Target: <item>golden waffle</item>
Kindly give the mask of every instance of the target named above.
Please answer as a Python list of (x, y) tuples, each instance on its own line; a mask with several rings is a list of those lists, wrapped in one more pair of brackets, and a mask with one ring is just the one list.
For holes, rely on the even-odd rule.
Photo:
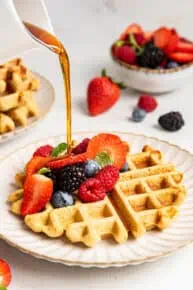
[(13, 131), (15, 128), (15, 124), (11, 118), (5, 114), (1, 113), (0, 114), (0, 134), (3, 134), (7, 132)]
[[(52, 238), (60, 237), (65, 234), (72, 243), (81, 242), (90, 247), (94, 246), (97, 242), (104, 238), (111, 236), (119, 243), (125, 242), (128, 237), (128, 232), (132, 234), (135, 238), (142, 235), (148, 230), (156, 228), (161, 230), (169, 226), (174, 219), (178, 212), (178, 207), (184, 200), (186, 193), (184, 188), (181, 184), (183, 176), (182, 173), (178, 172), (172, 164), (164, 164), (161, 152), (154, 150), (146, 145), (141, 153), (132, 155), (128, 154), (127, 159), (131, 170), (126, 173), (122, 173), (112, 193), (111, 197), (107, 197), (102, 201), (82, 204), (79, 200), (74, 205), (65, 208), (55, 209), (48, 203), (44, 211), (39, 213), (26, 216), (24, 220), (27, 226), (33, 231), (37, 233), (43, 233)], [(21, 188), (10, 195), (8, 200), (11, 202), (11, 211), (15, 214), (20, 215), (20, 209), (22, 202), (23, 191), (22, 186), (24, 178), (24, 174), (16, 174), (16, 182)]]
[[(26, 126), (29, 117), (38, 117), (38, 109), (34, 99), (33, 92), (39, 89), (40, 83), (39, 81), (32, 73), (28, 68), (24, 66), (22, 61), (19, 57), (6, 63), (0, 66), (0, 112), (4, 113), (4, 118), (1, 117), (1, 121), (6, 123), (1, 125), (4, 129), (0, 130), (0, 134), (15, 130), (15, 126)], [(11, 117), (12, 121), (12, 126), (6, 126)], [(5, 118), (5, 116), (6, 115), (9, 117)]]
[(178, 207), (184, 200), (186, 193), (185, 188), (180, 183), (182, 182), (183, 174), (175, 170), (174, 164), (163, 164), (163, 160), (161, 152), (154, 150), (148, 146), (145, 146), (142, 153), (132, 155), (128, 155), (127, 160), (131, 170), (126, 173), (121, 174), (119, 181), (116, 185), (112, 194), (112, 198), (123, 218), (128, 229), (134, 237), (138, 237), (144, 234), (148, 230), (155, 228), (162, 229), (168, 227), (178, 213)]

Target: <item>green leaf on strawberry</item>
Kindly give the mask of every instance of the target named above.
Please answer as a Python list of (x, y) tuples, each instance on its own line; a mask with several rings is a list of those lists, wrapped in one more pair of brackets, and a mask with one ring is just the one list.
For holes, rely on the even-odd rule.
[(61, 143), (53, 149), (52, 154), (53, 157), (56, 157), (65, 152), (67, 148), (67, 144), (65, 143)]
[(0, 290), (7, 290), (7, 288), (1, 285), (0, 286)]
[(102, 168), (107, 165), (112, 165), (113, 163), (112, 159), (111, 159), (109, 154), (106, 152), (101, 152), (97, 154), (95, 158), (95, 159), (101, 168)]
[(40, 174), (44, 174), (52, 171), (48, 168), (46, 167), (41, 168), (37, 173)]
[(126, 41), (121, 40), (117, 40), (115, 43), (116, 47), (120, 47), (127, 43)]
[(135, 50), (136, 51), (136, 55), (141, 55), (143, 53), (144, 49), (144, 48), (140, 46), (137, 42), (133, 33), (130, 33), (129, 36), (129, 41), (132, 46)]

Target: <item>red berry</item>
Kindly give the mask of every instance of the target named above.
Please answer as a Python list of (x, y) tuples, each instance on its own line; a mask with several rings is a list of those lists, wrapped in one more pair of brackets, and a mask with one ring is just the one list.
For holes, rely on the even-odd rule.
[(59, 159), (57, 158), (54, 160), (50, 160), (52, 161), (48, 162), (47, 166), (51, 168), (52, 169), (57, 169), (68, 165), (72, 165), (78, 163), (82, 163), (86, 161), (87, 159), (87, 155), (86, 153), (82, 153), (82, 154), (66, 156)]
[(144, 95), (140, 97), (138, 103), (138, 107), (145, 110), (147, 112), (151, 112), (155, 110), (157, 108), (158, 104), (156, 100), (153, 96), (149, 95)]
[(116, 167), (111, 165), (107, 165), (98, 172), (95, 177), (96, 179), (100, 180), (101, 184), (102, 184), (106, 191), (107, 192), (111, 191), (116, 183), (119, 177), (119, 171)]
[(139, 46), (143, 45), (146, 41), (146, 40), (143, 33), (134, 33), (134, 36), (136, 41)]
[(79, 143), (74, 149), (73, 147), (72, 153), (76, 155), (78, 154), (85, 153), (87, 149), (88, 145), (88, 144), (90, 140), (89, 138), (84, 138), (86, 139), (83, 139), (81, 143)]
[(115, 103), (119, 100), (120, 94), (120, 89), (118, 85), (108, 78), (106, 77), (97, 77), (93, 79), (89, 82), (89, 83), (87, 91), (87, 98), (88, 110), (91, 116), (96, 116), (105, 112), (114, 106)]
[(50, 156), (53, 150), (53, 147), (50, 145), (45, 145), (40, 147), (34, 152), (33, 157), (38, 156), (46, 157)]
[(0, 259), (0, 288), (1, 290), (1, 286), (7, 287), (10, 284), (12, 276), (10, 267), (9, 266), (4, 260)]
[(128, 143), (126, 146), (126, 143), (121, 140), (120, 137), (113, 134), (103, 133), (102, 133), (93, 137), (90, 141), (87, 150), (87, 155), (88, 159), (95, 159), (97, 155), (101, 153), (102, 152), (106, 152), (109, 156), (112, 161), (114, 166), (116, 166), (119, 170), (124, 165), (128, 151)]
[(41, 211), (45, 206), (50, 199), (53, 192), (53, 181), (49, 178), (43, 175), (38, 174), (34, 174), (27, 177), (24, 184), (24, 196), (23, 201), (21, 207), (21, 212), (23, 216), (30, 214), (36, 213)]
[(91, 179), (88, 179), (84, 182), (81, 185), (79, 189), (78, 196), (81, 201), (86, 202), (95, 202), (104, 199), (106, 195), (105, 190), (101, 183), (98, 179), (94, 178), (89, 178)]
[(126, 46), (128, 45), (124, 45), (122, 46), (117, 48), (116, 53), (116, 57), (120, 60), (129, 64), (135, 64), (136, 62), (136, 55), (132, 47)]
[(52, 160), (52, 157), (48, 157), (36, 156), (34, 157), (32, 157), (30, 161), (27, 164), (25, 170), (26, 176), (27, 176), (31, 175), (35, 173), (40, 169), (47, 166), (49, 161)]

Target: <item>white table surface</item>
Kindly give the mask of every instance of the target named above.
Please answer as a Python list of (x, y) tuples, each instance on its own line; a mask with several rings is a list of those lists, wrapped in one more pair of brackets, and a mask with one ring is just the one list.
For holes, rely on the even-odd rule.
[[(193, 152), (193, 122), (192, 113), (193, 83), (184, 88), (171, 94), (156, 97), (160, 103), (157, 111), (149, 115), (143, 123), (137, 124), (129, 121), (130, 114), (137, 101), (138, 93), (128, 90), (124, 92), (119, 103), (108, 112), (96, 118), (89, 117), (86, 108), (86, 88), (89, 80), (100, 73), (101, 68), (105, 67), (111, 71), (113, 76), (118, 76), (108, 54), (108, 47), (126, 25), (134, 21), (139, 21), (148, 29), (164, 24), (177, 27), (182, 34), (193, 38), (193, 33), (191, 29), (193, 5), (190, 0), (185, 3), (179, 0), (146, 1), (138, 0), (105, 0), (96, 1), (84, 0), (62, 1), (45, 0), (57, 35), (61, 38), (69, 53), (71, 61), (73, 112), (73, 130), (109, 130), (130, 131), (155, 136), (173, 142)], [(35, 259), (14, 249), (0, 241), (0, 257), (9, 261), (13, 271), (13, 280), (9, 290), (56, 289), (54, 290), (70, 289), (124, 289), (141, 290), (182, 289), (185, 285), (187, 289), (192, 289), (193, 249), (192, 245), (169, 257), (154, 263), (131, 267), (104, 269), (84, 269), (73, 267), (67, 267)], [(46, 76), (53, 84), (56, 90), (57, 100), (52, 111), (46, 119), (28, 133), (12, 141), (0, 145), (0, 156), (7, 154), (13, 150), (31, 142), (49, 136), (64, 134), (65, 130), (65, 121), (63, 89), (57, 59), (47, 51), (43, 49), (38, 51), (31, 52), (22, 57), (30, 68)], [(184, 115), (186, 124), (182, 130), (176, 133), (168, 133), (161, 130), (157, 127), (158, 116), (170, 110), (180, 110)]]

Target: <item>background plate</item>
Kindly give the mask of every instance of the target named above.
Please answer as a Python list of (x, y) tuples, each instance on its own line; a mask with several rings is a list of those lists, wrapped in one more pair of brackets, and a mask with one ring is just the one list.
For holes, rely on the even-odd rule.
[[(14, 176), (16, 172), (23, 170), (25, 164), (29, 159), (37, 147), (44, 144), (50, 144), (54, 145), (66, 139), (62, 136), (49, 138), (34, 143), (17, 150), (1, 161), (0, 166), (0, 171), (1, 175), (0, 184), (1, 191), (0, 198), (0, 234), (1, 238), (20, 250), (36, 257), (44, 259), (49, 261), (61, 263), (68, 265), (77, 265), (85, 267), (93, 267), (91, 266), (102, 267), (133, 265), (153, 261), (159, 258), (167, 255), (179, 249), (189, 243), (193, 241), (193, 155), (187, 151), (161, 140), (154, 138), (141, 135), (136, 135), (132, 133), (116, 133), (124, 140), (131, 144), (132, 152), (139, 152), (146, 143), (164, 152), (166, 160), (174, 163), (178, 169), (184, 173), (184, 182), (188, 190), (188, 194), (184, 203), (180, 208), (180, 214), (172, 226), (162, 232), (154, 231), (148, 233), (138, 240), (129, 239), (125, 244), (119, 245), (110, 240), (100, 242), (97, 246), (92, 249), (88, 249), (83, 246), (71, 244), (63, 238), (57, 239), (50, 239), (43, 235), (35, 234), (27, 229), (23, 221), (9, 212), (9, 206), (6, 202), (9, 193), (14, 190)], [(98, 133), (96, 132), (74, 133), (74, 139), (80, 140), (81, 138), (90, 137)]]
[[(48, 80), (42, 76), (35, 72), (32, 73), (36, 76), (36, 77), (40, 79), (40, 89), (34, 94), (37, 105), (40, 111), (40, 115), (38, 119), (34, 118), (33, 117), (28, 120), (28, 125), (25, 127), (17, 127), (14, 131), (6, 133), (7, 134), (0, 134), (0, 143), (6, 142), (7, 141), (24, 133), (30, 129), (34, 126), (46, 116), (50, 111), (53, 106), (55, 99), (55, 91), (52, 85), (49, 80)], [(46, 101), (45, 103), (45, 99), (46, 97)]]

